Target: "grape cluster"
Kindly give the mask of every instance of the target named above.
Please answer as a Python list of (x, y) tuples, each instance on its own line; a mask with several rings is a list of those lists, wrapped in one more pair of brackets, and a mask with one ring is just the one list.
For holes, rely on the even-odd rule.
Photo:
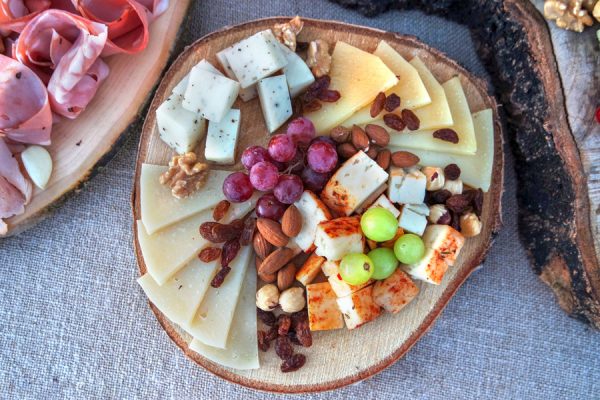
[(234, 172), (225, 179), (223, 186), (223, 191), (226, 198), (233, 202), (242, 202), (250, 199), (255, 190), (265, 193), (258, 200), (256, 210), (257, 216), (278, 220), (288, 206), (298, 200), (305, 188), (317, 193), (321, 191), (338, 165), (338, 157), (335, 144), (329, 137), (316, 137), (315, 127), (309, 119), (301, 117), (289, 122), (286, 134), (277, 134), (272, 136), (266, 148), (259, 146), (252, 146), (245, 149), (241, 157), (241, 161), (247, 172)]

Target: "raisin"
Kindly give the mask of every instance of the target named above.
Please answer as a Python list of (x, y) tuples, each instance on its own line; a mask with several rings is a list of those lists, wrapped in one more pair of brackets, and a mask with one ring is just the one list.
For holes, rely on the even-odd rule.
[(225, 215), (229, 209), (231, 204), (228, 200), (221, 200), (216, 206), (214, 210), (213, 211), (213, 219), (216, 221), (220, 221)]
[(483, 205), (483, 191), (480, 189), (472, 189), (464, 192), (463, 194), (469, 196), (471, 204), (473, 210), (477, 216), (481, 216)]
[(245, 220), (246, 219), (236, 219), (229, 224), (230, 227), (236, 230), (236, 236), (234, 237), (239, 237), (244, 226)]
[(332, 79), (326, 75), (316, 79), (307, 89), (303, 96), (304, 103), (306, 104), (311, 102), (317, 99), (320, 93), (328, 88)]
[(392, 113), (388, 113), (390, 114), (385, 114), (383, 118), (385, 123), (388, 127), (397, 131), (402, 131), (406, 127), (405, 123), (400, 116), (397, 115)]
[(275, 352), (282, 360), (286, 360), (292, 357), (294, 352), (289, 338), (285, 336), (281, 336), (276, 339), (275, 344)]
[(303, 112), (307, 113), (316, 111), (322, 108), (322, 104), (317, 100), (316, 99), (303, 104)]
[(295, 331), (290, 331), (287, 336), (293, 344), (295, 344), (301, 346), (302, 344), (299, 340)]
[(383, 111), (386, 100), (386, 96), (384, 92), (379, 92), (372, 104), (370, 110), (370, 114), (372, 118), (376, 117)]
[(214, 288), (219, 288), (223, 283), (227, 275), (231, 270), (232, 269), (224, 265), (214, 277), (211, 282), (211, 286)]
[(239, 241), (242, 246), (247, 246), (252, 242), (256, 228), (257, 219), (253, 217), (249, 217), (244, 221), (244, 225), (240, 237)]
[(402, 118), (406, 125), (408, 129), (414, 131), (414, 130), (418, 130), (420, 126), (420, 120), (413, 111), (406, 109), (402, 109), (401, 114)]
[(221, 267), (228, 267), (230, 263), (234, 260), (238, 253), (240, 249), (240, 241), (237, 239), (231, 239), (224, 244), (221, 255)]
[(278, 328), (276, 325), (272, 327), (271, 328), (267, 333), (265, 339), (266, 340), (269, 342), (273, 341), (274, 340), (279, 336), (278, 333)]
[(455, 144), (459, 142), (459, 138), (457, 133), (453, 130), (448, 128), (443, 128), (445, 129), (439, 129), (433, 132), (433, 137), (441, 140), (450, 142)]
[(202, 237), (207, 240), (213, 243), (222, 243), (234, 238), (238, 237), (239, 233), (235, 226), (222, 224), (215, 222), (206, 222), (201, 225), (199, 231)]
[(448, 164), (444, 169), (444, 173), (446, 178), (450, 180), (455, 180), (459, 178), (461, 173), (461, 171), (457, 164)]
[(292, 314), (292, 326), (295, 333), (297, 339), (300, 344), (305, 347), (310, 347), (312, 344), (312, 336), (309, 325), (308, 316), (306, 310), (305, 310)]
[(274, 314), (271, 312), (265, 311), (259, 308), (257, 308), (257, 315), (260, 320), (266, 325), (272, 327), (274, 326), (276, 322), (276, 318)]
[(334, 102), (338, 101), (341, 97), (340, 92), (335, 90), (333, 90), (325, 89), (318, 94), (318, 99), (323, 102)]
[(304, 355), (300, 354), (295, 354), (286, 360), (282, 363), (280, 368), (282, 372), (286, 373), (295, 371), (299, 369), (304, 365), (306, 361), (306, 357)]
[(257, 332), (258, 342), (258, 349), (264, 352), (267, 352), (270, 346), (269, 345), (269, 341), (266, 340), (267, 333), (264, 331), (260, 330)]
[(207, 247), (200, 252), (199, 256), (198, 256), (201, 261), (207, 263), (211, 262), (219, 258), (221, 254), (221, 249), (216, 247)]
[(205, 239), (213, 243), (217, 243), (216, 238), (215, 239), (213, 232), (213, 228), (219, 223), (215, 222), (206, 222), (202, 224), (201, 223), (199, 230), (200, 235)]
[(470, 197), (468, 195), (460, 194), (456, 194), (447, 199), (445, 203), (448, 209), (454, 212), (459, 214), (465, 212), (469, 206), (471, 201)]
[(442, 189), (437, 191), (431, 192), (430, 199), (431, 197), (431, 203), (434, 204), (443, 204), (453, 195), (448, 190)]
[(399, 107), (400, 107), (401, 102), (401, 98), (397, 95), (393, 93), (392, 93), (385, 99), (385, 103), (384, 108), (387, 112), (392, 112), (398, 108)]
[(460, 214), (450, 210), (451, 218), (450, 226), (452, 226), (455, 230), (460, 231)]
[(292, 321), (290, 316), (286, 314), (281, 314), (278, 318), (278, 334), (281, 336), (285, 336), (289, 332), (291, 325)]

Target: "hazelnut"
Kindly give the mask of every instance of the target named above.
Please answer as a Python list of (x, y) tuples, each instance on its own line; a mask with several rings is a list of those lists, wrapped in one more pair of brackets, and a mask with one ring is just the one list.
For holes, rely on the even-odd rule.
[(257, 307), (264, 311), (272, 311), (279, 304), (280, 294), (278, 289), (276, 285), (272, 284), (267, 284), (258, 290), (256, 294), (256, 303)]
[(461, 179), (456, 179), (458, 180), (446, 180), (444, 184), (443, 189), (448, 191), (452, 194), (454, 195), (458, 194), (462, 194), (463, 190), (463, 183)]
[(482, 227), (482, 223), (479, 219), (476, 214), (470, 212), (465, 214), (460, 217), (460, 223), (461, 233), (466, 237), (473, 237), (479, 235), (481, 231)]
[(451, 220), (451, 215), (445, 205), (437, 204), (430, 207), (430, 213), (428, 219), (431, 223), (436, 224), (446, 225), (450, 224)]
[(304, 290), (299, 287), (293, 287), (287, 289), (280, 294), (279, 298), (279, 302), (282, 310), (287, 313), (292, 313), (300, 311), (305, 307), (306, 302), (304, 296)]
[(425, 174), (426, 178), (426, 191), (435, 191), (439, 190), (443, 188), (445, 183), (445, 177), (444, 172), (442, 168), (434, 167), (424, 167), (421, 171)]

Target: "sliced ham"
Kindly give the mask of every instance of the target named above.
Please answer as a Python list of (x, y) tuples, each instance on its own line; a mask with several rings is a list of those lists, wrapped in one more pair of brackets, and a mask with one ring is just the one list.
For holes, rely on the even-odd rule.
[(51, 107), (54, 113), (73, 120), (84, 110), (95, 94), (100, 84), (108, 76), (109, 68), (99, 57), (104, 50), (107, 38), (107, 26), (93, 22), (79, 16), (60, 10), (45, 10), (29, 22), (20, 35), (15, 51), (18, 60), (32, 69), (46, 83)]
[(169, 0), (136, 0), (141, 4), (149, 11), (150, 15), (150, 21), (152, 21), (162, 14), (168, 8), (169, 4)]
[(0, 139), (0, 235), (6, 234), (7, 230), (7, 226), (3, 219), (24, 213), (24, 206), (29, 202), (32, 192), (32, 184), (24, 177), (19, 168), (19, 164), (7, 145), (4, 140)]
[(27, 23), (39, 13), (44, 10), (50, 8), (52, 4), (52, 0), (0, 0), (0, 32), (7, 36), (9, 32), (21, 32)]
[(45, 145), (49, 144), (53, 118), (45, 85), (33, 71), (26, 66), (11, 58), (0, 54), (0, 136), (4, 135), (14, 141)]

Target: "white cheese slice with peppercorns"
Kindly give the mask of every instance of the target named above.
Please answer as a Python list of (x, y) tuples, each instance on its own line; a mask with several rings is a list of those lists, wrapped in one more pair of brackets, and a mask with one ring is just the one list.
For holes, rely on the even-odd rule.
[(305, 190), (299, 199), (294, 204), (302, 216), (303, 225), (297, 236), (290, 240), (305, 252), (310, 252), (314, 247), (314, 241), (317, 227), (320, 222), (326, 221), (332, 218), (330, 211), (314, 193), (308, 190)]
[[(227, 59), (227, 55), (233, 51), (234, 47), (229, 47), (217, 53), (216, 56), (225, 71), (227, 76), (232, 79), (237, 80), (237, 78), (234, 73), (228, 60)], [(239, 96), (245, 103), (257, 97), (258, 94), (257, 89), (255, 84), (245, 88), (240, 88)]]
[(282, 43), (278, 42), (279, 46), (286, 58), (287, 64), (282, 70), (282, 71), (286, 77), (290, 95), (293, 98), (300, 94), (312, 84), (315, 80), (315, 79), (310, 69), (301, 57)]
[(321, 222), (317, 226), (314, 243), (316, 248), (315, 253), (331, 261), (340, 260), (347, 254), (352, 253), (362, 253), (364, 250), (364, 237), (361, 230), (359, 217), (342, 217), (335, 219)]
[(256, 290), (256, 273), (250, 268), (248, 268), (243, 284), (240, 296), (234, 315), (227, 341), (226, 349), (222, 349), (206, 345), (197, 339), (193, 339), (189, 348), (210, 360), (226, 367), (242, 370), (255, 369), (259, 368), (258, 342), (257, 339), (257, 317), (255, 300)]
[(240, 110), (236, 109), (231, 109), (220, 122), (209, 122), (207, 137), (205, 145), (205, 158), (210, 161), (220, 164), (233, 164), (235, 161), (235, 155), (240, 126), (240, 121), (241, 117)]
[(426, 191), (426, 177), (419, 169), (409, 169), (407, 170), (393, 166), (390, 170), (390, 177), (388, 187), (388, 196), (391, 201), (395, 203), (406, 204), (418, 204), (424, 202)]
[(378, 207), (386, 209), (391, 212), (394, 216), (396, 218), (400, 217), (400, 212), (392, 203), (385, 194), (382, 194), (382, 195), (378, 197), (376, 201), (369, 207), (369, 209)]
[(193, 112), (210, 121), (219, 122), (231, 108), (238, 95), (240, 87), (239, 83), (233, 80), (206, 70), (201, 68), (193, 68), (190, 73), (188, 86), (185, 92), (182, 106), (186, 109)]
[(287, 61), (279, 46), (279, 43), (270, 29), (257, 33), (233, 45), (231, 51), (224, 55), (229, 63), (231, 68), (242, 88), (247, 88), (255, 84), (260, 80), (273, 74), (287, 65)]
[[(172, 93), (184, 96), (186, 90), (189, 82), (190, 73), (189, 73), (173, 88)], [(203, 69), (218, 75), (222, 75), (222, 73), (209, 62), (203, 59), (192, 68), (192, 69), (196, 68)]]
[(343, 316), (348, 329), (355, 329), (366, 323), (376, 319), (381, 313), (381, 307), (374, 302), (372, 294), (373, 290), (373, 285), (366, 287), (347, 296), (343, 297), (337, 299), (338, 306)]
[(156, 119), (160, 138), (164, 142), (176, 152), (182, 154), (193, 150), (201, 139), (204, 137), (206, 130), (206, 121), (196, 113), (183, 108), (182, 103), (183, 99), (180, 95), (173, 93), (156, 109)]
[(266, 126), (270, 133), (272, 133), (284, 124), (292, 115), (292, 107), (287, 80), (284, 74), (259, 80), (257, 85), (258, 93), (263, 114)]

